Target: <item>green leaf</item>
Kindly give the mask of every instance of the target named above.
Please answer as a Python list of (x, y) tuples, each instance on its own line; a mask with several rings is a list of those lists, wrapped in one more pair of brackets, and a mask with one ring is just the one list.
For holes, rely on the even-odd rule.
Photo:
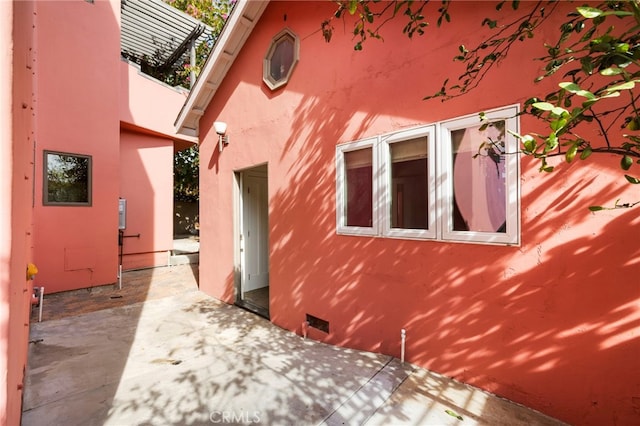
[(559, 118), (558, 120), (555, 120), (550, 123), (550, 126), (553, 131), (556, 132), (561, 129), (567, 124), (567, 120), (563, 118)]
[(614, 92), (622, 90), (629, 90), (634, 88), (635, 86), (635, 81), (633, 80), (631, 81), (626, 82), (613, 86), (609, 87), (605, 90), (608, 92)]
[(612, 92), (600, 97), (599, 99), (603, 99), (607, 98), (618, 97), (620, 96), (620, 92), (618, 91), (614, 91)]
[(605, 208), (601, 206), (589, 206), (589, 210), (594, 212), (596, 211), (605, 210)]
[(536, 145), (534, 138), (529, 135), (527, 135), (522, 138), (522, 142), (526, 152), (532, 153), (535, 151)]
[(580, 13), (584, 18), (591, 19), (595, 18), (602, 15), (603, 15), (604, 12), (596, 8), (584, 6), (581, 6), (576, 8), (579, 14)]
[(625, 71), (621, 68), (617, 68), (609, 67), (610, 68), (606, 68), (601, 71), (600, 72), (601, 75), (605, 75), (607, 76), (614, 75), (618, 75), (623, 73)]
[(622, 17), (629, 16), (633, 16), (633, 13), (631, 12), (619, 10), (615, 11), (608, 11), (604, 13), (603, 12), (603, 16), (613, 15), (614, 16)]
[(356, 0), (350, 0), (349, 7), (349, 13), (352, 15), (354, 15), (357, 9), (358, 3), (358, 1)]
[(619, 43), (615, 45), (615, 51), (618, 53), (626, 53), (628, 52), (630, 47), (628, 43)]
[(553, 110), (554, 107), (555, 109), (555, 105), (552, 104), (547, 102), (536, 102), (531, 105), (534, 107), (534, 108), (545, 111), (549, 111)]
[(459, 415), (451, 410), (445, 410), (445, 414), (446, 413), (451, 416), (454, 417), (459, 420), (463, 420), (463, 417)]
[(632, 158), (627, 155), (624, 155), (621, 159), (620, 165), (622, 169), (626, 171), (627, 170), (632, 166), (633, 162)]
[(565, 158), (567, 163), (571, 163), (575, 157), (575, 156), (577, 152), (578, 146), (579, 145), (575, 144), (568, 149), (565, 155)]
[(583, 160), (587, 159), (592, 153), (592, 150), (590, 146), (586, 146), (582, 152), (581, 151), (580, 159)]
[(548, 137), (546, 140), (546, 145), (544, 151), (545, 153), (555, 149), (558, 145), (558, 140), (557, 136), (555, 132), (552, 132)]
[(492, 29), (496, 27), (497, 25), (497, 21), (489, 18), (485, 18), (482, 22), (482, 26), (486, 25), (490, 28)]
[(561, 116), (565, 115), (569, 116), (569, 112), (565, 109), (560, 107), (554, 107), (551, 112), (553, 114), (558, 115), (556, 116)]
[(594, 94), (588, 91), (581, 88), (577, 84), (568, 82), (561, 82), (563, 83), (559, 83), (559, 87), (570, 92), (589, 99), (595, 99), (596, 97)]
[(373, 23), (374, 21), (374, 17), (372, 13), (371, 12), (367, 12), (369, 13), (366, 13), (366, 18), (369, 23)]
[(633, 184), (640, 184), (640, 179), (634, 177), (629, 175), (624, 175), (628, 182), (629, 182)]

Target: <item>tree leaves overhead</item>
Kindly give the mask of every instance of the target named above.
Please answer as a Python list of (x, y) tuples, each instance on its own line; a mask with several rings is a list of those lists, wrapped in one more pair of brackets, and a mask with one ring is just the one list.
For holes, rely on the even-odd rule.
[[(546, 124), (547, 131), (541, 134), (515, 135), (521, 142), (521, 153), (540, 160), (540, 171), (550, 172), (555, 168), (547, 163), (548, 157), (559, 156), (569, 164), (577, 158), (585, 161), (595, 153), (619, 155), (622, 170), (627, 171), (640, 162), (640, 0), (604, 1), (597, 5), (586, 6), (578, 2), (558, 28), (554, 42), (545, 42), (546, 55), (535, 59), (530, 66), (544, 71), (534, 80), (539, 82), (553, 75), (561, 75), (562, 80), (557, 89), (543, 96), (532, 94), (524, 104), (523, 115), (531, 115)], [(478, 16), (478, 26), (491, 30), (489, 35), (475, 46), (459, 45), (452, 58), (466, 65), (464, 72), (457, 77), (449, 76), (435, 93), (425, 96), (425, 100), (439, 98), (444, 101), (464, 95), (478, 86), (495, 65), (506, 59), (512, 50), (528, 48), (522, 43), (535, 38), (540, 27), (551, 17), (560, 13), (559, 2), (551, 0), (524, 2), (504, 0), (496, 3), (494, 16)], [(344, 19), (345, 15), (356, 17), (355, 50), (363, 50), (365, 42), (372, 38), (382, 40), (382, 27), (393, 19), (405, 19), (404, 34), (411, 38), (415, 35), (423, 35), (429, 19), (436, 20), (438, 27), (455, 19), (455, 12), (450, 13), (451, 0), (442, 0), (438, 9), (430, 8), (430, 16), (426, 16), (426, 6), (430, 1), (397, 0), (386, 2), (375, 0), (338, 0), (336, 14), (322, 24), (331, 28), (332, 19)], [(626, 182), (639, 185), (640, 179), (625, 173)], [(593, 134), (594, 127), (600, 136), (590, 140), (582, 134)], [(619, 204), (616, 208), (631, 204)]]
[[(213, 28), (212, 40), (208, 43), (203, 43), (198, 46), (196, 53), (196, 64), (186, 62), (181, 65), (178, 70), (165, 78), (165, 82), (189, 88), (192, 82), (190, 80), (192, 69), (198, 75), (208, 56), (214, 43), (222, 29), (236, 0), (164, 0), (170, 5), (188, 14)], [(174, 156), (174, 200), (179, 201), (193, 202), (199, 199), (199, 148), (195, 146), (185, 150), (177, 152)]]

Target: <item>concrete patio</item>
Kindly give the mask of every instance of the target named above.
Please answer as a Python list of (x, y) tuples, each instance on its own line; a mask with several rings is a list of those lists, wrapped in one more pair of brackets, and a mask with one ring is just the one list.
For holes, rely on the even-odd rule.
[(197, 290), (197, 264), (124, 273), (123, 290), (110, 286), (45, 296), (43, 323), (32, 323), (22, 425), (142, 425), (255, 424), (278, 425), (386, 425), (395, 424), (430, 425), (556, 425), (561, 423), (537, 412), (385, 355), (339, 348), (306, 339), (275, 326), (261, 317), (218, 301)]

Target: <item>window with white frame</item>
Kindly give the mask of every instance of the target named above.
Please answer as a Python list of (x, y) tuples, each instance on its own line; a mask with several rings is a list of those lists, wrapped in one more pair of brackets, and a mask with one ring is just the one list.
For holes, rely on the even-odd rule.
[(377, 138), (373, 138), (337, 146), (337, 192), (339, 196), (337, 202), (337, 216), (338, 232), (359, 235), (376, 235), (378, 231), (377, 204), (378, 194), (378, 185), (374, 184), (375, 173), (378, 167), (375, 152)]
[(275, 90), (287, 84), (299, 59), (300, 42), (297, 36), (288, 29), (282, 29), (273, 39), (263, 61), (263, 80), (271, 90)]
[(449, 240), (515, 244), (519, 242), (518, 210), (519, 188), (517, 145), (517, 139), (507, 131), (518, 132), (516, 115), (518, 110), (514, 107), (486, 113), (484, 122), (479, 122), (478, 115), (472, 115), (445, 122), (440, 124), (441, 141), (440, 170), (443, 221), (442, 226), (442, 239)]
[(412, 238), (435, 238), (436, 221), (435, 208), (436, 195), (435, 174), (435, 145), (434, 141), (435, 129), (433, 125), (405, 131), (382, 137), (380, 143), (383, 166), (383, 184), (381, 189), (383, 194), (383, 235), (391, 237)]
[(504, 244), (519, 244), (519, 180), (517, 140), (509, 131), (518, 133), (517, 106), (482, 113), (482, 118), (477, 114), (337, 146), (337, 230), (338, 234), (369, 235), (387, 237)]

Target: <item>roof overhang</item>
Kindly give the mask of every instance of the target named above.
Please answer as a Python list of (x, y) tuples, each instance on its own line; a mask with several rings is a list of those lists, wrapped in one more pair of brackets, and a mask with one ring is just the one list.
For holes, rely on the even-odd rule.
[(197, 138), (191, 137), (184, 135), (168, 134), (160, 132), (154, 130), (121, 120), (120, 125), (121, 130), (127, 130), (141, 134), (145, 134), (173, 141), (174, 151), (175, 152), (181, 151), (192, 147), (198, 145), (198, 141)]
[(121, 56), (140, 64), (147, 58), (157, 68), (170, 68), (189, 56), (189, 48), (192, 42), (196, 45), (210, 42), (213, 29), (198, 20), (160, 0), (121, 0)]
[(175, 122), (176, 132), (184, 135), (197, 137), (199, 133), (199, 121), (236, 58), (268, 4), (268, 0), (239, 0), (235, 5), (225, 25), (214, 46), (212, 51), (197, 80), (190, 92)]

